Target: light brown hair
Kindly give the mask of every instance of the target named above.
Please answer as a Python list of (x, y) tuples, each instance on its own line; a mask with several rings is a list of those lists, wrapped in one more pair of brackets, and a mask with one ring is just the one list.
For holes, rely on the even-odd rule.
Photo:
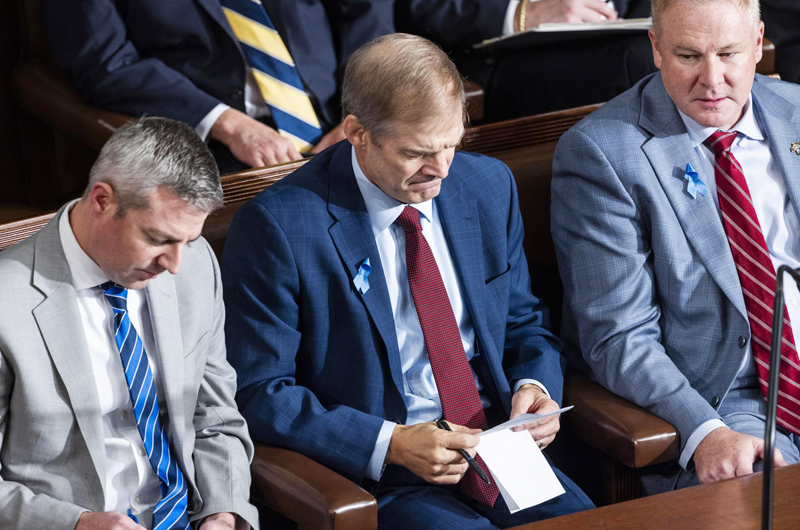
[(678, 4), (682, 4), (686, 7), (694, 5), (706, 4), (716, 1), (728, 1), (747, 12), (749, 18), (754, 30), (758, 28), (758, 24), (760, 21), (760, 5), (759, 0), (651, 0), (651, 10), (653, 25), (653, 31), (657, 38), (663, 29), (663, 17), (665, 12), (671, 5)]
[(462, 78), (454, 64), (440, 48), (430, 41), (421, 37), (400, 33), (380, 37), (362, 46), (351, 56), (346, 67), (342, 91), (343, 116), (354, 115), (360, 124), (377, 139), (391, 131), (394, 123), (400, 121), (412, 123), (451, 113), (455, 102), (459, 103), (462, 116), (466, 120), (466, 98)]

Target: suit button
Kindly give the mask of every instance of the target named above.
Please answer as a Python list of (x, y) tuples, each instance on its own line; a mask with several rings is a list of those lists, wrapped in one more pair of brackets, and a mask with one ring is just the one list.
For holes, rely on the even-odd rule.
[(243, 91), (244, 90), (236, 88), (238, 89), (234, 89), (231, 93), (231, 97), (234, 99), (238, 99), (241, 98), (243, 94)]
[(720, 403), (720, 399), (718, 396), (714, 396), (710, 401), (710, 404), (711, 406), (716, 408), (719, 404)]
[(738, 339), (738, 344), (739, 348), (743, 348), (746, 346), (747, 342), (747, 338), (744, 336), (740, 336)]

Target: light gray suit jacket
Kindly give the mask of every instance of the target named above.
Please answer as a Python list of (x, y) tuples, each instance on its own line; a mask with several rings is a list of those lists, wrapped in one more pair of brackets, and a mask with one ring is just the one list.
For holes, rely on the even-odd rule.
[[(72, 530), (83, 510), (104, 511), (104, 444), (100, 405), (71, 277), (59, 237), (58, 220), (64, 207), (48, 225), (29, 239), (0, 253), (0, 528), (24, 530), (60, 529)], [(249, 462), (254, 451), (245, 424), (234, 403), (236, 375), (226, 360), (223, 327), (225, 319), (218, 265), (209, 245), (201, 239), (184, 249), (181, 273), (175, 276), (164, 273), (152, 281), (146, 289), (158, 352), (158, 371), (162, 378), (167, 411), (161, 414), (189, 485), (191, 521), (219, 512), (235, 512), (257, 529), (257, 510), (248, 503), (250, 482)]]
[[(565, 292), (564, 334), (568, 340), (578, 338), (581, 353), (599, 382), (611, 391), (646, 408), (676, 426), (683, 447), (694, 429), (709, 419), (720, 418), (717, 410), (735, 379), (751, 336), (743, 296), (724, 228), (711, 195), (688, 195), (683, 177), (687, 162), (696, 168), (702, 167), (676, 108), (666, 92), (659, 72), (655, 73), (590, 115), (563, 136), (556, 149), (552, 190), (552, 230)], [(785, 179), (791, 205), (800, 216), (800, 157), (790, 151), (790, 144), (800, 140), (800, 86), (756, 76), (752, 92), (757, 117)]]

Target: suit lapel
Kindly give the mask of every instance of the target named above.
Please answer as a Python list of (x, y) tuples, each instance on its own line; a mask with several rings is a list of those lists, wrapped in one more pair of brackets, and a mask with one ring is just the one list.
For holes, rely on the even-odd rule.
[(401, 397), (403, 386), (399, 352), (394, 320), (383, 268), (373, 234), (370, 218), (352, 170), (350, 145), (344, 141), (338, 148), (331, 161), (329, 173), (329, 186), (328, 209), (335, 222), (329, 227), (329, 233), (340, 256), (348, 278), (354, 278), (362, 262), (369, 257), (372, 271), (369, 276), (369, 288), (366, 293), (359, 293), (351, 283), (351, 287), (362, 300), (384, 343), (388, 356), (388, 361), (392, 378)]
[(32, 311), (58, 375), (63, 382), (77, 423), (95, 467), (101, 488), (105, 489), (105, 481), (99, 478), (105, 476), (105, 454), (104, 437), (99, 397), (83, 328), (69, 269), (59, 236), (58, 225), (60, 216), (65, 214), (67, 209), (63, 208), (38, 235), (35, 245), (33, 283), (47, 298)]
[(753, 87), (753, 98), (756, 109), (756, 116), (770, 146), (772, 153), (782, 172), (788, 195), (799, 220), (800, 218), (800, 157), (790, 150), (791, 143), (800, 142), (800, 114), (796, 103), (792, 104), (763, 87), (758, 77)]
[(234, 42), (237, 42), (237, 48), (238, 46), (238, 42), (222, 10), (219, 0), (196, 0), (222, 28)]
[(709, 273), (734, 306), (747, 318), (743, 297), (736, 269), (723, 226), (712, 197), (699, 195), (693, 199), (686, 190), (686, 184), (683, 178), (687, 162), (696, 168), (700, 167), (700, 160), (691, 144), (684, 125), (674, 105), (667, 94), (658, 74), (644, 91), (639, 125), (648, 130), (653, 136), (641, 146), (652, 166), (688, 240)]
[(445, 236), (454, 262), (454, 270), (457, 271), (464, 291), (463, 295), (478, 336), (487, 337), (489, 332), (485, 328), (485, 321), (483, 317), (485, 304), (484, 293), (485, 279), (480, 221), (475, 198), (462, 193), (461, 183), (457, 180), (458, 176), (451, 174), (442, 184), (441, 193), (435, 200)]
[[(178, 305), (174, 279), (165, 272), (150, 282), (146, 290), (147, 299), (157, 351), (157, 360), (170, 422), (169, 436), (172, 447), (187, 450), (185, 439), (185, 414), (183, 398), (184, 378), (183, 347)], [(183, 462), (191, 461), (191, 454), (183, 454)]]

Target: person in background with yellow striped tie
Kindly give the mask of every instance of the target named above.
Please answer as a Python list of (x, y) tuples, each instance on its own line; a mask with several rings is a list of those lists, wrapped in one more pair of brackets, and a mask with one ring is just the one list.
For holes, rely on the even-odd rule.
[(133, 116), (147, 114), (167, 117), (189, 123), (208, 144), (222, 172), (289, 161), (315, 153), (344, 138), (340, 125), (340, 87), (346, 59), (355, 49), (377, 36), (393, 32), (394, 0), (339, 2), (289, 2), (278, 0), (173, 0), (169, 2), (115, 2), (108, 0), (43, 1), (45, 29), (56, 61), (71, 73), (75, 86), (89, 104)]

